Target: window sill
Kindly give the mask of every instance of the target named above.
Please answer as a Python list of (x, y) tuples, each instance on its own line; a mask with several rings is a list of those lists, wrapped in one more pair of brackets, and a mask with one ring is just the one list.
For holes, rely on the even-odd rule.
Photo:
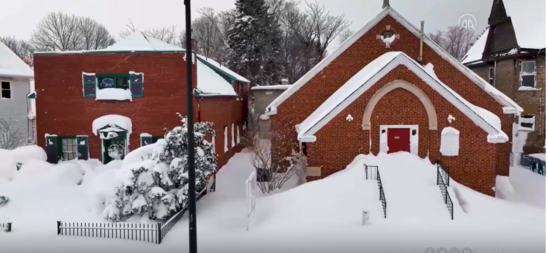
[(518, 88), (518, 91), (540, 91), (543, 89), (532, 87), (526, 86), (522, 86)]

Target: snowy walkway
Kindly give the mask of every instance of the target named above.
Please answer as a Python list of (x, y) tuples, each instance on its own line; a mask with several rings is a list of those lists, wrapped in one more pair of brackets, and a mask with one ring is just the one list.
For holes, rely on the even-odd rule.
[[(388, 207), (387, 211), (387, 215), (390, 219), (419, 220), (446, 220), (450, 219), (450, 214), (444, 202), (439, 187), (436, 183), (436, 170), (430, 168), (416, 165), (424, 163), (421, 159), (415, 156), (410, 155), (394, 154), (393, 156), (398, 158), (387, 159), (382, 156), (371, 158), (368, 162), (369, 165), (379, 166)], [(461, 209), (453, 199), (454, 205), (454, 209)]]

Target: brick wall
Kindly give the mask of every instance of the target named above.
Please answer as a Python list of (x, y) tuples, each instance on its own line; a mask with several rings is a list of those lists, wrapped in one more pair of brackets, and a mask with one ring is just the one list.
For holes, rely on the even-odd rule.
[[(37, 121), (38, 145), (44, 147), (45, 143), (44, 134), (55, 134), (62, 136), (89, 135), (89, 148), (91, 158), (101, 158), (101, 140), (92, 133), (92, 123), (95, 118), (110, 114), (117, 114), (128, 117), (132, 120), (133, 127), (129, 142), (129, 150), (140, 147), (139, 137), (140, 133), (147, 133), (157, 136), (163, 136), (163, 128), (172, 128), (180, 123), (175, 113), (187, 114), (186, 109), (185, 63), (181, 53), (160, 54), (156, 53), (144, 53), (140, 54), (78, 54), (56, 55), (38, 55), (34, 56), (35, 66), (35, 84), (38, 95), (36, 100), (37, 108)], [(82, 92), (82, 72), (115, 74), (120, 73), (128, 73), (132, 71), (144, 73), (144, 98), (133, 98), (133, 101), (97, 101), (93, 98), (84, 98)], [(194, 75), (194, 87), (196, 84), (196, 75)]]
[[(399, 66), (384, 77), (338, 115), (329, 123), (316, 133), (317, 142), (307, 144), (309, 166), (322, 167), (322, 178), (345, 168), (357, 154), (369, 152), (369, 135), (371, 135), (371, 152), (377, 156), (379, 152), (380, 125), (419, 125), (419, 146), (418, 155), (423, 158), (428, 155), (432, 162), (439, 159), (451, 168), (451, 177), (460, 183), (489, 195), (493, 194), (492, 188), (496, 174), (496, 163), (495, 159), (497, 145), (487, 143), (487, 133), (423, 81), (404, 66)], [(390, 92), (381, 99), (373, 111), (371, 118), (372, 127), (370, 132), (362, 130), (361, 121), (364, 110), (373, 95), (381, 88), (394, 80), (403, 80), (413, 84), (422, 90), (432, 102), (436, 110), (438, 125), (438, 130), (429, 130), (426, 110), (418, 98), (410, 92), (404, 89), (397, 89)], [(440, 146), (441, 130), (449, 126), (453, 127), (460, 131), (460, 149), (458, 157), (445, 157), (440, 154)], [(450, 114), (457, 119), (450, 124), (447, 119)], [(349, 114), (354, 117), (354, 121), (348, 122), (345, 117)], [(316, 177), (308, 180), (320, 179)]]
[[(283, 131), (291, 120), (301, 122), (326, 100), (332, 94), (360, 70), (379, 56), (390, 51), (403, 51), (415, 60), (419, 55), (420, 39), (406, 29), (391, 17), (388, 15), (313, 78), (277, 108), (278, 113), (272, 117), (272, 131)], [(501, 119), (503, 130), (510, 136), (513, 116), (503, 114), (501, 105), (481, 88), (470, 80), (431, 48), (425, 44), (423, 50), (423, 60), (421, 64), (433, 63), (437, 77), (470, 102), (494, 113)], [(497, 172), (508, 175), (509, 163), (510, 143), (500, 144), (499, 152), (501, 157), (505, 155), (506, 159), (497, 159)], [(400, 39), (396, 39), (388, 50), (376, 37), (385, 29), (386, 25), (390, 25), (393, 31), (400, 35)], [(477, 167), (490, 167), (485, 163), (480, 160), (470, 162)], [(354, 119), (361, 122), (361, 116)], [(332, 130), (342, 133), (335, 129)]]
[[(219, 169), (226, 164), (227, 161), (236, 153), (241, 151), (242, 147), (241, 145), (237, 145), (233, 148), (231, 146), (231, 141), (233, 137), (231, 131), (231, 125), (234, 124), (234, 139), (237, 144), (237, 131), (236, 129), (239, 125), (240, 137), (241, 140), (244, 134), (242, 127), (246, 118), (244, 113), (241, 109), (242, 104), (247, 103), (244, 101), (239, 101), (234, 97), (205, 97), (200, 99), (199, 98), (200, 116), (200, 121), (206, 121), (213, 122), (216, 135), (215, 138), (215, 150), (218, 156), (218, 165)], [(224, 152), (224, 127), (227, 126), (228, 144), (229, 152)]]

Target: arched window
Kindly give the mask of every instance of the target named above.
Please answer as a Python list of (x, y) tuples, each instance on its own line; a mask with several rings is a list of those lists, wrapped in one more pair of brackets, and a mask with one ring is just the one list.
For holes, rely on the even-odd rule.
[(459, 139), (460, 133), (457, 129), (450, 127), (446, 127), (442, 130), (441, 134), (441, 138), (440, 151), (443, 156), (458, 156), (459, 150)]
[(227, 152), (228, 152), (229, 148), (228, 150), (228, 130), (227, 126), (224, 126), (224, 151)]

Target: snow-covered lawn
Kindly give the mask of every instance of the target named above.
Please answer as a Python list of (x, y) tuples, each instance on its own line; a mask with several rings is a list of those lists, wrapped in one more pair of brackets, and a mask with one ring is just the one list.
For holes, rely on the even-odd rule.
[(516, 202), (524, 203), (535, 206), (539, 208), (545, 209), (546, 199), (546, 177), (537, 173), (533, 172), (527, 167), (518, 166), (510, 167), (510, 177), (502, 180), (506, 184), (497, 191), (497, 197)]
[[(198, 246), (200, 252), (374, 252), (392, 250), (403, 252), (423, 252), (429, 247), (460, 248), (468, 247), (477, 252), (481, 250), (507, 250), (504, 252), (545, 252), (545, 219), (544, 210), (527, 205), (494, 198), (474, 191), (453, 181), (450, 189), (455, 211), (455, 220), (451, 221), (436, 182), (436, 168), (428, 162), (407, 153), (399, 153), (375, 157), (360, 155), (345, 170), (325, 179), (295, 187), (296, 179), (287, 183), (285, 191), (257, 198), (257, 211), (249, 231), (246, 233), (246, 202), (245, 181), (253, 170), (249, 162), (249, 153), (243, 152), (235, 155), (217, 175), (216, 192), (207, 195), (199, 201), (197, 206)], [(81, 185), (46, 187), (46, 184), (22, 189), (14, 186), (15, 180), (8, 183), (0, 181), (0, 192), (13, 198), (12, 206), (0, 207), (0, 216), (9, 215), (14, 223), (14, 232), (8, 233), (0, 232), (0, 252), (167, 252), (186, 252), (188, 248), (188, 221), (185, 215), (159, 245), (143, 242), (109, 239), (56, 236), (55, 221), (59, 219), (69, 221), (102, 221), (101, 214), (94, 211), (92, 200), (86, 200), (86, 186), (86, 176)], [(364, 164), (379, 165), (387, 201), (387, 220), (382, 217), (376, 181), (365, 181)], [(369, 208), (372, 213), (369, 223), (361, 227), (361, 207)]]

